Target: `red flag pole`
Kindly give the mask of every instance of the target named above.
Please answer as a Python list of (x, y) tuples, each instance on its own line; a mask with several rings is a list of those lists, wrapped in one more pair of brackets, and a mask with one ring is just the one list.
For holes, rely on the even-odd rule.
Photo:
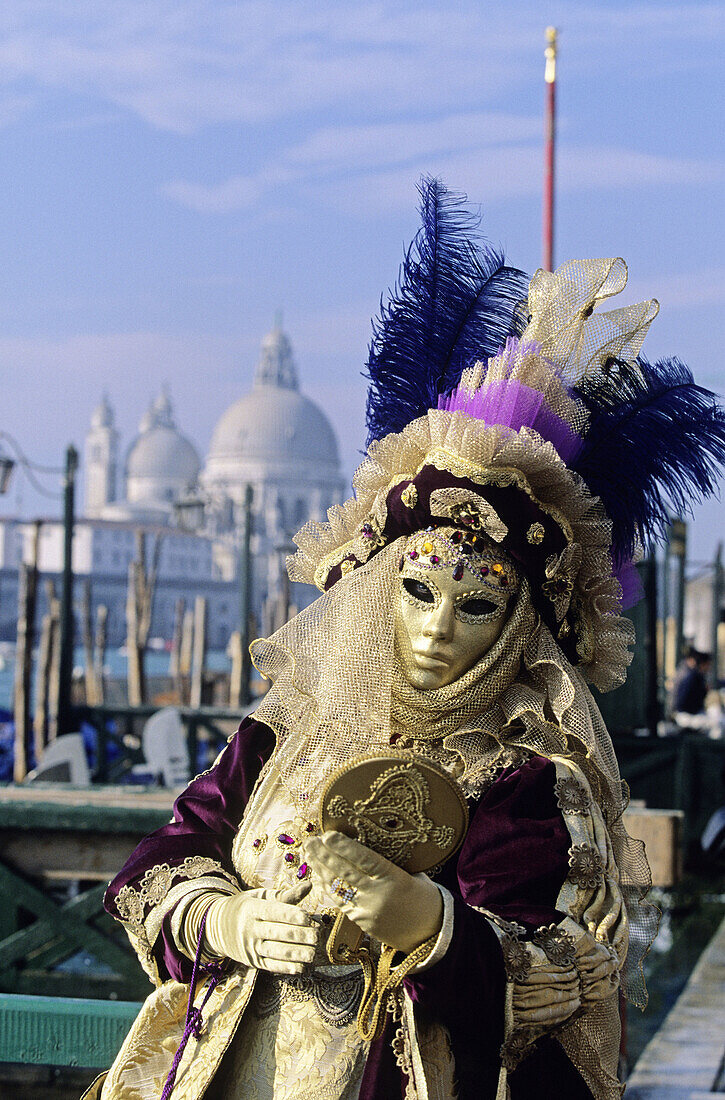
[(545, 270), (553, 271), (554, 198), (555, 146), (555, 99), (556, 79), (557, 29), (551, 26), (546, 29), (547, 44), (545, 52), (546, 61), (545, 74), (546, 89), (543, 212), (543, 266)]

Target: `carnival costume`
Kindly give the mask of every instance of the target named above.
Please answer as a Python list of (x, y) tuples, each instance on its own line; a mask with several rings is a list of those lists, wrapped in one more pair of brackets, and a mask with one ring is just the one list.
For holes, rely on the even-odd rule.
[[(625, 287), (626, 268), (622, 260), (576, 261), (526, 280), (476, 240), (460, 204), (433, 180), (423, 184), (423, 227), (406, 258), (400, 285), (383, 310), (370, 350), (369, 449), (353, 480), (354, 498), (298, 532), (290, 577), (316, 584), (323, 594), (276, 634), (251, 646), (254, 663), (272, 687), (208, 773), (196, 778), (175, 804), (174, 821), (144, 841), (109, 888), (106, 908), (122, 921), (157, 990), (149, 996), (100, 1092), (104, 1100), (150, 1100), (163, 1092), (179, 1100), (345, 1100), (618, 1098), (619, 984), (636, 1005), (646, 1003), (641, 963), (656, 930), (656, 911), (644, 901), (650, 877), (641, 844), (628, 838), (621, 818), (627, 802), (612, 746), (586, 681), (603, 692), (623, 683), (634, 638), (621, 607), (635, 597), (634, 554), (665, 531), (668, 505), (681, 512), (692, 496), (708, 494), (725, 455), (725, 416), (676, 360), (650, 365), (638, 356), (656, 301), (602, 313), (599, 304)], [(366, 965), (321, 952), (303, 974), (272, 974), (248, 917), (272, 898), (294, 903), (307, 927), (341, 911), (367, 930)], [(420, 657), (408, 644), (419, 622), (438, 615), (480, 651), (444, 676), (441, 656)], [(331, 780), (375, 759), (400, 761), (372, 783), (386, 814), (375, 818), (370, 798), (339, 795), (323, 805)], [(435, 804), (423, 770), (455, 787), (469, 822), (457, 853), (450, 854), (452, 826), (433, 822)], [(414, 841), (439, 845), (446, 861), (427, 876), (401, 870)], [(321, 829), (327, 811), (357, 817), (359, 845)], [(195, 996), (205, 1021), (184, 1014), (195, 952), (206, 975)], [(440, 914), (432, 931), (424, 918), (433, 882)], [(232, 935), (235, 963), (211, 961)], [(380, 998), (371, 1017), (364, 1015), (372, 981)], [(238, 933), (228, 932), (229, 914), (241, 914)], [(350, 875), (327, 871), (348, 859)]]

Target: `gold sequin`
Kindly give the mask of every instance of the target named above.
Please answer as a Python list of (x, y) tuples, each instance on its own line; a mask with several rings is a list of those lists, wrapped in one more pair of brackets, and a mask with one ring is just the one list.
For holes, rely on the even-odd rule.
[(417, 505), (418, 499), (418, 494), (416, 486), (411, 482), (401, 494), (401, 500), (404, 505), (412, 510)]
[(341, 562), (340, 566), (341, 576), (344, 577), (346, 576), (355, 569), (355, 562), (349, 559), (346, 559)]
[(542, 524), (537, 522), (530, 526), (527, 532), (527, 541), (533, 545), (537, 545), (541, 543), (545, 536), (545, 530)]

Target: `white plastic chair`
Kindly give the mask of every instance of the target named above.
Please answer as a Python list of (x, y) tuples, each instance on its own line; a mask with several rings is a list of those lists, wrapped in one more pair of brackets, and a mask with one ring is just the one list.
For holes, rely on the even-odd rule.
[(150, 771), (155, 777), (161, 776), (164, 786), (171, 787), (185, 786), (189, 782), (190, 776), (186, 735), (180, 713), (177, 708), (170, 706), (158, 711), (149, 718), (144, 727), (142, 734), (142, 745), (146, 763), (133, 770)]
[(38, 765), (26, 778), (26, 782), (59, 782), (82, 787), (89, 786), (91, 778), (82, 735), (78, 733), (70, 733), (59, 737), (48, 744)]

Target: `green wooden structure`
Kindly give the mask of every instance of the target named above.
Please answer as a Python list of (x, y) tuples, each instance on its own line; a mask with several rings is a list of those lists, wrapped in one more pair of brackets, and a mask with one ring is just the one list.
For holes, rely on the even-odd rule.
[(141, 1006), (132, 1002), (86, 1000), (82, 999), (0, 994), (0, 1063), (18, 1063), (24, 1065), (76, 1066), (104, 1069), (110, 1066)]
[(103, 911), (102, 900), (107, 882), (120, 867), (142, 836), (170, 820), (172, 792), (115, 788), (74, 790), (34, 787), (0, 787), (0, 992), (32, 995), (77, 996), (137, 1001), (149, 993), (149, 982), (141, 970), (122, 929)]

